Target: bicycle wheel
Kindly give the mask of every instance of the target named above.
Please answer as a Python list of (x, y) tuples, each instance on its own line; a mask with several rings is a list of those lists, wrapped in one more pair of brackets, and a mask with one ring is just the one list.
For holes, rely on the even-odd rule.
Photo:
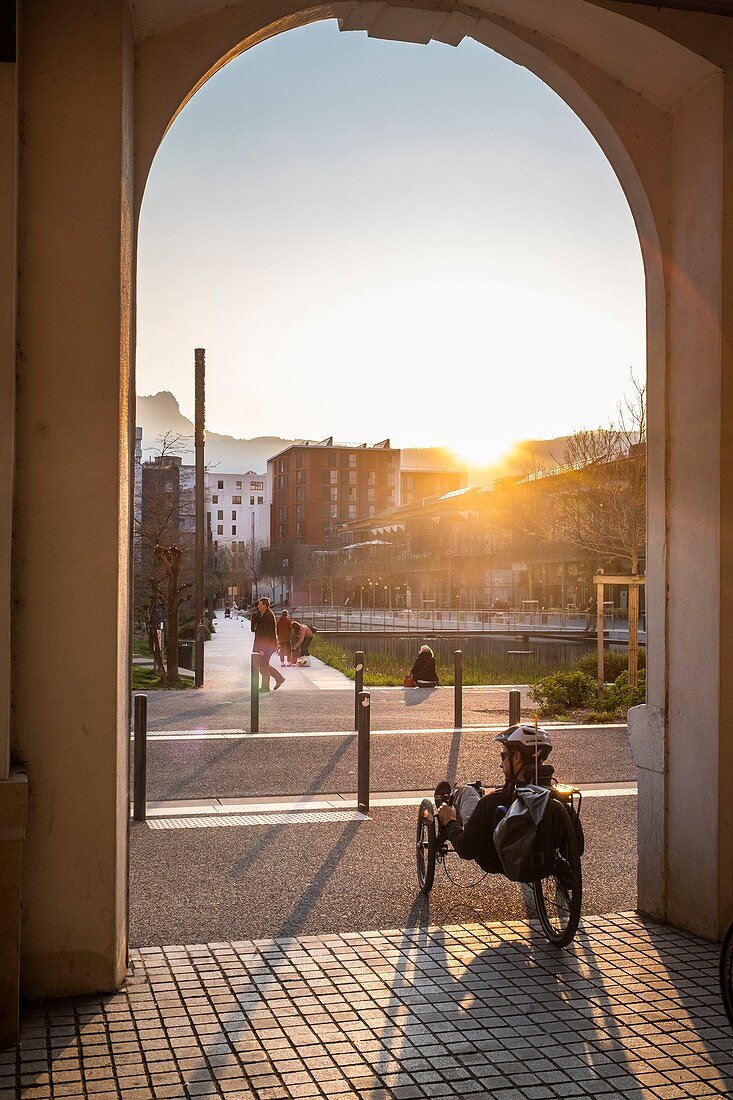
[(572, 820), (565, 806), (555, 799), (551, 799), (548, 809), (554, 849), (554, 868), (550, 875), (532, 884), (539, 918), (544, 934), (551, 943), (563, 947), (570, 943), (577, 929), (580, 917), (582, 901), (582, 874), (577, 836)]
[(416, 843), (416, 864), (418, 883), (423, 894), (429, 894), (434, 881), (436, 863), (437, 841), (434, 818), (434, 808), (430, 799), (423, 799), (420, 805), (417, 822)]
[(733, 922), (728, 928), (722, 943), (719, 971), (721, 993), (725, 1010), (732, 1027), (733, 1025)]

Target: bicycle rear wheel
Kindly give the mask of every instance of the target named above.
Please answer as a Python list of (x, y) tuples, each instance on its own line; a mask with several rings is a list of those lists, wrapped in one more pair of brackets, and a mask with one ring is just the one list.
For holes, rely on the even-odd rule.
[(418, 812), (416, 838), (416, 864), (418, 884), (423, 894), (429, 894), (434, 882), (436, 862), (437, 844), (433, 805), (430, 799), (423, 799)]
[(725, 1010), (732, 1027), (733, 1025), (733, 922), (728, 928), (722, 943), (719, 972), (721, 993)]
[(563, 947), (570, 943), (576, 932), (580, 917), (582, 901), (582, 873), (577, 835), (569, 813), (563, 804), (555, 799), (551, 799), (548, 809), (554, 853), (553, 869), (550, 875), (533, 883), (533, 890), (539, 918), (544, 934), (551, 943)]

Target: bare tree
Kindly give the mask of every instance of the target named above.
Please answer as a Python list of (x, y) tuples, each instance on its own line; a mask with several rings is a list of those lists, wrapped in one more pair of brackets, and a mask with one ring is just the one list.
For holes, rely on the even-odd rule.
[[(186, 567), (192, 562), (193, 530), (186, 525), (193, 512), (193, 487), (181, 484), (180, 455), (185, 447), (185, 437), (169, 432), (160, 438), (155, 455), (143, 468), (139, 482), (140, 500), (136, 499), (135, 518), (136, 551), (135, 556), (135, 601), (139, 615), (146, 624), (150, 649), (157, 674), (171, 684), (178, 679), (178, 612), (191, 584), (185, 578)], [(157, 627), (158, 609), (162, 607), (165, 629), (165, 660), (161, 652)]]
[(596, 556), (600, 567), (615, 562), (634, 574), (638, 573), (646, 553), (646, 386), (632, 376), (632, 392), (619, 408), (616, 421), (606, 428), (578, 431), (567, 442), (562, 462), (555, 469), (536, 468), (524, 482), (522, 521), (528, 532), (546, 540), (573, 545)]

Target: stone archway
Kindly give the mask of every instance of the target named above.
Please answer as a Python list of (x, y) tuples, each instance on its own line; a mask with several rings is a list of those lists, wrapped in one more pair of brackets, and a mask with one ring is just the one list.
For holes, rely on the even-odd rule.
[[(484, 0), (473, 8), (440, 2), (418, 9), (374, 1), (303, 8), (278, 0), (236, 2), (135, 0), (133, 20), (126, 0), (82, 0), (72, 7), (41, 0), (24, 10), (17, 102), (23, 126), (19, 149), (17, 337), (20, 382), (16, 402), (17, 464), (13, 580), (17, 608), (13, 639), (13, 752), (28, 764), (32, 795), (23, 884), (23, 974), (28, 996), (114, 988), (124, 976), (126, 871), (128, 696), (126, 692), (131, 364), (134, 328), (134, 244), (136, 216), (150, 164), (170, 121), (202, 82), (233, 55), (284, 29), (329, 16), (378, 36), (454, 42), (468, 34), (534, 72), (562, 97), (595, 135), (622, 183), (639, 232), (646, 272), (649, 394), (649, 703), (639, 717), (640, 804), (640, 904), (645, 910), (711, 938), (733, 912), (733, 824), (728, 793), (733, 777), (733, 745), (722, 736), (733, 699), (733, 644), (725, 629), (733, 594), (725, 580), (733, 552), (733, 438), (733, 394), (728, 347), (733, 328), (733, 296), (724, 293), (733, 275), (733, 111), (733, 20), (658, 10), (609, 0)], [(83, 528), (71, 506), (81, 467), (89, 472)], [(94, 654), (95, 676), (79, 683), (75, 657), (81, 647)], [(46, 628), (49, 618), (64, 623), (67, 642), (61, 651)], [(93, 616), (76, 617), (92, 581), (97, 595)], [(690, 730), (695, 730), (695, 769), (688, 768)], [(61, 457), (50, 446), (62, 437)]]
[[(458, 7), (417, 8), (367, 1), (285, 12), (267, 26), (253, 21), (247, 10), (234, 8), (209, 21), (209, 34), (203, 42), (193, 26), (141, 43), (137, 90), (136, 198), (140, 202), (152, 157), (171, 121), (199, 87), (225, 63), (261, 41), (294, 26), (329, 18), (337, 19), (342, 32), (364, 31), (375, 37), (419, 43), (438, 41), (456, 46), (468, 36), (529, 69), (562, 97), (594, 135), (615, 171), (629, 203), (639, 235), (646, 277), (647, 335), (650, 424), (649, 439), (649, 597), (648, 697), (650, 709), (636, 715), (634, 740), (637, 762), (641, 765), (639, 806), (639, 904), (646, 912), (689, 922), (691, 898), (677, 900), (668, 896), (667, 830), (658, 826), (667, 816), (666, 770), (659, 756), (666, 735), (660, 733), (658, 717), (664, 710), (668, 687), (666, 586), (669, 580), (659, 565), (665, 560), (667, 544), (667, 436), (668, 368), (673, 352), (668, 324), (672, 269), (683, 270), (669, 232), (668, 211), (675, 198), (669, 186), (675, 140), (678, 165), (699, 163), (701, 149), (687, 129), (688, 149), (680, 142), (685, 116), (715, 110), (721, 76), (716, 67), (672, 40), (616, 14), (575, 0), (549, 7), (526, 0), (483, 3), (481, 14)], [(160, 80), (161, 66), (170, 76), (166, 88)], [(152, 72), (156, 73), (154, 95), (149, 97)], [(658, 60), (653, 72), (648, 66), (650, 54)], [(675, 863), (683, 854), (668, 854)]]

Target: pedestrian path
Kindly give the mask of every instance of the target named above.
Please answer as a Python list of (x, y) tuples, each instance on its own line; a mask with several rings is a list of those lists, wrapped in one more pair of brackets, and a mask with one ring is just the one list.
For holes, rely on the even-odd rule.
[[(215, 632), (205, 646), (205, 671), (203, 693), (228, 691), (233, 689), (250, 690), (250, 664), (254, 638), (249, 621), (243, 618), (227, 619), (218, 611)], [(281, 670), (286, 680), (280, 691), (303, 690), (353, 690), (353, 683), (346, 676), (315, 658), (311, 658), (310, 668), (301, 666), (281, 668), (279, 658), (275, 655), (272, 664)]]
[(133, 951), (127, 985), (120, 993), (26, 1005), (20, 1046), (0, 1054), (0, 1100), (45, 1100), (62, 1095), (69, 1100), (145, 1100), (220, 1097), (229, 1100), (410, 1100), (427, 1097), (491, 1097), (497, 1100), (618, 1096), (633, 1100), (718, 1099), (729, 1095), (733, 1081), (733, 1038), (718, 997), (716, 946), (627, 912), (586, 919), (568, 951), (551, 948), (528, 921), (400, 929), (150, 948)]

